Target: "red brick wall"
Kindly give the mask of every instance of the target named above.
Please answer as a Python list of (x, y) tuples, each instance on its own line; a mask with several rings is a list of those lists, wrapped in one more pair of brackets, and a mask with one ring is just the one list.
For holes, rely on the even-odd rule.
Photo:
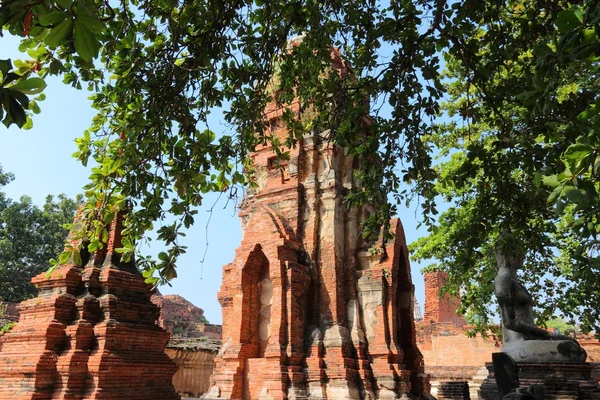
[[(465, 334), (469, 328), (461, 317), (456, 315), (456, 311), (459, 305), (459, 299), (453, 299), (447, 294), (439, 296), (440, 291), (448, 275), (442, 272), (425, 273), (425, 310), (423, 320), (417, 324), (417, 342), (425, 363), (426, 372), (432, 375), (432, 380), (457, 379), (464, 379), (468, 380), (487, 362), (491, 362), (491, 354), (501, 351), (501, 344), (493, 335), (486, 338), (479, 336), (469, 337)], [(600, 342), (591, 335), (578, 334), (577, 339), (588, 355), (587, 361), (591, 363), (600, 363)]]
[(18, 310), (17, 309), (18, 303), (0, 301), (0, 318), (3, 319), (14, 321), (18, 320), (19, 314)]
[(459, 304), (458, 299), (451, 298), (449, 294), (440, 295), (440, 291), (446, 281), (448, 274), (444, 272), (439, 271), (426, 273), (424, 278), (425, 282), (425, 309), (423, 321), (432, 323), (445, 322), (455, 322), (460, 325), (464, 325), (465, 321), (456, 314)]
[(500, 345), (494, 337), (485, 338), (479, 335), (469, 338), (466, 333), (469, 328), (462, 317), (458, 316), (456, 312), (460, 304), (459, 299), (453, 298), (448, 294), (440, 295), (440, 291), (447, 279), (447, 272), (433, 272), (425, 274), (425, 305), (424, 318), (417, 326), (417, 343), (422, 353), (426, 370), (431, 376), (432, 380), (438, 380), (459, 379), (470, 380), (486, 362), (491, 362), (491, 353), (500, 351)]
[(587, 354), (587, 362), (594, 363), (600, 363), (600, 341), (590, 334), (591, 335), (577, 335), (577, 339), (581, 346), (586, 350)]
[[(484, 339), (482, 336), (470, 337), (466, 336), (467, 328), (452, 322), (439, 323), (431, 324), (424, 322), (417, 325), (417, 340), (419, 348), (423, 355), (426, 368), (433, 367), (444, 367), (471, 366), (479, 368), (487, 362), (491, 362), (491, 353), (500, 351), (499, 345), (493, 336)], [(435, 371), (441, 371), (439, 368)]]

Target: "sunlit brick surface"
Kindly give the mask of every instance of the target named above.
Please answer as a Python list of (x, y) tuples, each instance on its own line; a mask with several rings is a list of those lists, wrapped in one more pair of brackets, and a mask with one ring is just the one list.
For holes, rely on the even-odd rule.
[(170, 383), (176, 368), (164, 351), (169, 335), (156, 324), (160, 309), (150, 301), (150, 288), (132, 264), (122, 263), (115, 249), (121, 246), (122, 215), (118, 215), (110, 226), (108, 243), (104, 250), (96, 253), (83, 268), (71, 264), (61, 265), (50, 274), (42, 273), (33, 279), (39, 290), (39, 297), (20, 303), (20, 322), (7, 334), (0, 338), (0, 399), (23, 400), (69, 399), (138, 400), (163, 400), (180, 399)]

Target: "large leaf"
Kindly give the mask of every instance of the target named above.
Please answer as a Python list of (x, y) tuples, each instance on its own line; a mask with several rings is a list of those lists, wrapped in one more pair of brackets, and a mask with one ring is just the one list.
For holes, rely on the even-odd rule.
[(43, 78), (35, 77), (18, 82), (14, 85), (10, 86), (10, 89), (16, 90), (22, 93), (30, 95), (41, 93), (47, 85)]
[(97, 57), (100, 46), (100, 42), (94, 33), (87, 28), (85, 24), (80, 18), (75, 21), (74, 32), (74, 41), (75, 49), (81, 58), (86, 61), (90, 62)]
[(27, 121), (25, 110), (15, 97), (9, 96), (7, 100), (4, 104), (5, 106), (8, 102), (7, 113), (2, 123), (9, 128), (12, 123), (16, 124), (19, 128), (23, 127)]
[(580, 169), (585, 167), (589, 162), (589, 158), (594, 154), (594, 148), (590, 144), (582, 142), (578, 140), (578, 142), (568, 147), (564, 154), (564, 158), (572, 172), (577, 174)]
[(582, 24), (582, 20), (581, 13), (573, 10), (562, 10), (558, 15), (556, 19), (555, 23), (560, 33), (563, 34), (573, 29), (578, 27)]
[(104, 24), (96, 16), (86, 13), (81, 13), (77, 15), (77, 20), (82, 22), (89, 31), (95, 34), (101, 34), (104, 28)]
[(571, 202), (578, 204), (585, 203), (587, 200), (584, 194), (577, 188), (573, 186), (565, 186), (564, 189), (563, 193), (566, 198)]
[(6, 59), (8, 60), (0, 60), (0, 73), (2, 73), (2, 75), (4, 78), (7, 74), (12, 68), (12, 64), (11, 59)]
[(62, 21), (66, 21), (68, 17), (66, 13), (62, 11), (54, 10), (54, 11), (44, 14), (40, 15), (39, 19), (40, 25), (44, 26), (48, 26), (56, 24)]
[(54, 0), (59, 6), (65, 8), (65, 9), (69, 9), (73, 3), (73, 0)]
[(8, 89), (6, 91), (7, 95), (15, 98), (21, 105), (24, 109), (28, 109), (30, 104), (29, 99), (25, 94), (19, 91)]
[(46, 44), (52, 48), (56, 48), (63, 44), (66, 38), (70, 35), (73, 30), (73, 21), (69, 19), (62, 22), (51, 30), (44, 40)]

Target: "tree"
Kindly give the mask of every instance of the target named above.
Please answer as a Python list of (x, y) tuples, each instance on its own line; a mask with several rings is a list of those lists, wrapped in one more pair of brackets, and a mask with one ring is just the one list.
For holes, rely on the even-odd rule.
[(564, 319), (560, 318), (554, 318), (554, 319), (546, 321), (545, 325), (546, 325), (547, 328), (557, 329), (561, 334), (569, 334), (569, 331), (577, 332), (577, 326), (572, 325), (567, 323)]
[[(126, 258), (134, 252), (134, 242), (168, 214), (177, 216), (177, 222), (158, 228), (159, 237), (171, 246), (156, 265), (144, 264), (150, 276), (156, 269), (163, 280), (173, 276), (176, 259), (185, 249), (176, 243), (182, 228), (190, 225), (206, 191), (225, 191), (234, 197), (239, 184), (252, 184), (253, 174), (246, 155), (259, 143), (272, 143), (284, 159), (287, 155), (282, 145), (293, 146), (306, 130), (330, 131), (330, 138), (358, 156), (384, 155), (380, 167), (358, 173), (364, 189), (351, 195), (350, 205), (362, 202), (384, 204), (389, 190), (398, 188), (400, 180), (394, 172), (396, 156), (413, 160), (408, 172), (415, 179), (429, 172), (429, 157), (420, 140), (424, 117), (435, 115), (441, 86), (436, 80), (439, 57), (435, 55), (434, 28), (420, 34), (421, 14), (435, 12), (434, 26), (439, 26), (446, 4), (424, 4), (420, 9), (410, 3), (381, 7), (373, 3), (356, 3), (345, 9), (342, 3), (334, 2), (190, 1), (125, 1), (117, 3), (89, 0), (66, 0), (35, 2), (10, 0), (0, 5), (0, 24), (12, 34), (24, 37), (21, 47), (34, 60), (19, 62), (12, 71), (10, 60), (2, 64), (5, 124), (28, 124), (23, 87), (32, 87), (35, 92), (44, 86), (36, 79), (60, 73), (66, 82), (78, 87), (85, 83), (92, 90), (97, 116), (79, 141), (77, 156), (85, 165), (91, 157), (96, 163), (86, 194), (88, 199), (84, 214), (90, 224), (82, 233), (88, 237), (90, 251), (100, 247), (106, 224), (129, 202), (134, 212), (129, 215), (123, 252)], [(303, 118), (285, 113), (291, 135), (282, 143), (268, 132), (263, 110), (270, 101), (286, 104), (296, 97), (301, 101)], [(373, 135), (363, 136), (360, 129), (370, 107), (364, 100), (387, 96), (394, 112), (390, 118), (372, 114)], [(207, 113), (226, 103), (225, 119), (236, 131), (218, 138), (207, 126)], [(331, 65), (331, 46), (342, 49), (352, 72), (339, 75)], [(389, 219), (394, 207), (382, 207), (382, 214), (373, 213), (367, 235)], [(377, 49), (386, 45), (392, 58), (378, 61)], [(288, 38), (307, 32), (297, 46), (288, 46)], [(398, 145), (398, 132), (409, 132), (406, 146)], [(419, 77), (424, 73), (434, 83), (425, 86)], [(377, 151), (382, 142), (387, 151)], [(405, 33), (396, 35), (400, 25)]]
[[(569, 11), (558, 7), (540, 12), (535, 3), (519, 2), (512, 8), (500, 9), (492, 24), (485, 29), (478, 27), (460, 39), (465, 43), (478, 43), (466, 62), (463, 54), (447, 54), (447, 71), (449, 100), (444, 109), (452, 121), (440, 124), (427, 141), (445, 157), (439, 164), (435, 192), (452, 203), (429, 235), (413, 245), (418, 259), (435, 258), (441, 262), (430, 267), (451, 271), (453, 291), (463, 288), (463, 309), (484, 329), (494, 311), (492, 306), (493, 282), (497, 270), (495, 256), (499, 247), (516, 249), (527, 258), (522, 277), (536, 298), (539, 323), (557, 314), (580, 320), (584, 329), (599, 329), (600, 314), (597, 308), (600, 293), (598, 284), (599, 262), (596, 240), (599, 184), (593, 166), (598, 153), (593, 121), (581, 117), (592, 113), (588, 110), (597, 101), (599, 49), (590, 44), (599, 42), (592, 26), (597, 26), (600, 15), (596, 6), (589, 2), (584, 13), (578, 6)], [(511, 32), (510, 47), (506, 42), (506, 32)]]
[[(31, 281), (32, 277), (48, 269), (52, 258), (56, 257), (63, 251), (69, 225), (73, 220), (76, 209), (82, 199), (73, 200), (61, 194), (55, 200), (52, 196), (48, 196), (42, 209), (32, 204), (31, 198), (24, 196), (18, 201), (13, 201), (7, 198), (4, 193), (0, 192), (0, 298), (7, 301), (18, 302), (35, 296), (37, 292)], [(12, 180), (12, 175), (3, 173), (0, 167), (0, 185), (5, 185)]]
[[(456, 278), (450, 282), (488, 286), (493, 268), (491, 254), (501, 231), (509, 245), (527, 254), (531, 276), (540, 276), (555, 247), (579, 248), (582, 237), (555, 225), (559, 218), (583, 217), (584, 225), (594, 222), (597, 199), (592, 195), (590, 212), (573, 214), (577, 185), (559, 174), (563, 164), (582, 155), (589, 168), (576, 176), (594, 181), (594, 144), (584, 152), (573, 149), (576, 128), (571, 125), (592, 103), (596, 70), (598, 6), (591, 0), (574, 10), (563, 0), (460, 1), (426, 0), (378, 2), (302, 1), (291, 3), (282, 1), (142, 0), (116, 2), (89, 0), (7, 0), (0, 8), (0, 26), (24, 38), (21, 47), (33, 61), (0, 65), (3, 78), (0, 94), (7, 123), (28, 124), (24, 92), (44, 89), (37, 78), (60, 73), (68, 84), (91, 89), (98, 114), (79, 140), (77, 156), (85, 165), (91, 157), (97, 163), (86, 191), (87, 235), (90, 251), (100, 247), (105, 226), (128, 201), (133, 210), (127, 223), (124, 257), (130, 256), (142, 234), (170, 213), (179, 220), (161, 227), (158, 235), (171, 247), (154, 263), (144, 263), (149, 280), (173, 278), (177, 256), (186, 250), (176, 242), (183, 228), (191, 224), (206, 192), (223, 191), (234, 197), (239, 185), (252, 184), (253, 174), (246, 155), (259, 143), (271, 143), (279, 157), (286, 158), (285, 146), (293, 146), (306, 131), (327, 132), (329, 140), (344, 147), (349, 154), (366, 159), (356, 176), (363, 186), (348, 197), (348, 206), (364, 203), (383, 205), (368, 218), (364, 233), (367, 237), (387, 223), (397, 204), (417, 194), (423, 208), (423, 219), (434, 235), (441, 230), (447, 238), (434, 240), (445, 253), (427, 254), (441, 257)], [(284, 106), (295, 99), (301, 103), (300, 115), (284, 112), (290, 135), (284, 141), (270, 135), (263, 111), (270, 101)], [(235, 133), (217, 137), (207, 124), (207, 113), (221, 106)], [(579, 90), (562, 83), (587, 80), (577, 69), (587, 62), (590, 96), (577, 96)], [(441, 195), (455, 202), (456, 215), (445, 214), (436, 225), (437, 205)], [(490, 291), (469, 291), (485, 322)], [(594, 269), (585, 270), (575, 281), (589, 285), (586, 294), (598, 293)], [(455, 158), (447, 168), (432, 169), (432, 156), (438, 152)], [(348, 64), (331, 68), (331, 47), (341, 50)], [(459, 248), (464, 266), (444, 256)], [(545, 199), (549, 199), (560, 206), (556, 217)], [(592, 111), (580, 119), (588, 127), (594, 118)], [(443, 97), (448, 96), (455, 103), (440, 109)], [(461, 119), (445, 123), (440, 113)], [(303, 40), (290, 44), (287, 39), (302, 34)], [(361, 134), (367, 118), (369, 135)], [(552, 241), (562, 234), (561, 245)], [(444, 64), (450, 73), (440, 75)], [(546, 186), (562, 187), (558, 193)], [(404, 191), (402, 182), (413, 185)], [(387, 205), (388, 194), (395, 200)]]

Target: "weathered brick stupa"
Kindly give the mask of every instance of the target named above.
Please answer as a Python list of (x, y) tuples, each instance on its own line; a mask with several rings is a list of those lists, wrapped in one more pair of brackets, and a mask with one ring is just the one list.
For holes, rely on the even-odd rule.
[(150, 301), (151, 290), (137, 270), (133, 262), (124, 263), (115, 249), (121, 247), (122, 214), (118, 214), (110, 225), (107, 243), (103, 250), (83, 259), (82, 268), (71, 262), (59, 266), (50, 274), (42, 273), (31, 280), (38, 286), (39, 294), (37, 298), (25, 301), (20, 306), (20, 321), (9, 333), (0, 339), (0, 399), (22, 400), (79, 399), (130, 400), (163, 400), (180, 399), (170, 383), (176, 368), (164, 351), (170, 334), (158, 326), (159, 308)]
[[(290, 150), (290, 160), (284, 163), (277, 162), (271, 147), (259, 146), (252, 155), (259, 188), (247, 196), (241, 207), (244, 235), (233, 262), (223, 268), (222, 286), (218, 296), (223, 312), (223, 345), (215, 360), (216, 368), (211, 379), (212, 387), (207, 396), (234, 399), (395, 399), (405, 396), (417, 398), (428, 393), (428, 379), (423, 373), (422, 357), (415, 344), (415, 330), (413, 316), (413, 289), (403, 229), (399, 220), (393, 221), (394, 240), (384, 252), (361, 238), (362, 223), (368, 215), (368, 208), (347, 209), (343, 203), (345, 197), (357, 184), (352, 174), (359, 161), (346, 156), (343, 149), (323, 139), (329, 132), (315, 132), (302, 138), (297, 147)], [(287, 138), (285, 124), (280, 120), (283, 110), (273, 105), (267, 110), (271, 134)], [(333, 51), (334, 66), (343, 71), (345, 65), (338, 52)], [(298, 103), (292, 103), (292, 111), (299, 112)]]

